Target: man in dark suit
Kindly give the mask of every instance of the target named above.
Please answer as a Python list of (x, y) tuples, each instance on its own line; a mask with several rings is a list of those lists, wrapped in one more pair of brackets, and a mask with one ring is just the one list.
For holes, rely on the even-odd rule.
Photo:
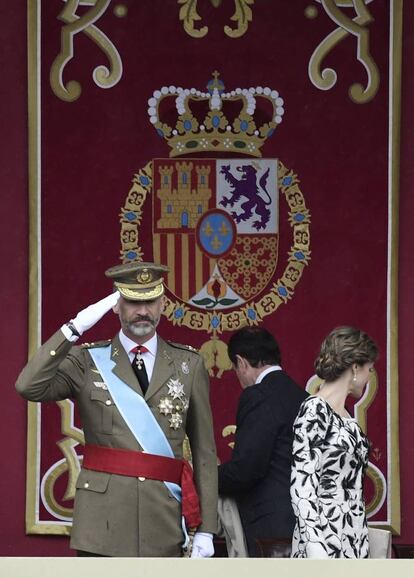
[(237, 414), (235, 443), (231, 460), (219, 466), (219, 493), (224, 496), (230, 496), (236, 499), (250, 557), (259, 555), (255, 540), (259, 538), (291, 538), (295, 522), (290, 497), (290, 483), (293, 431), (293, 424), (301, 404), (308, 394), (300, 387), (282, 370), (279, 346), (271, 334), (265, 328), (245, 327), (231, 336), (228, 345), (228, 353), (240, 383), (244, 390), (240, 398)]

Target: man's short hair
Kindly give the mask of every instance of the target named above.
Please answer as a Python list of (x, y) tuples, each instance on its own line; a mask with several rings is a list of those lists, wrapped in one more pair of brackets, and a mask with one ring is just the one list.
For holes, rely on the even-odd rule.
[(232, 363), (237, 367), (237, 355), (246, 359), (252, 367), (261, 367), (265, 365), (281, 365), (281, 356), (279, 346), (272, 334), (264, 328), (256, 327), (244, 327), (233, 334), (230, 338), (228, 344), (228, 354)]

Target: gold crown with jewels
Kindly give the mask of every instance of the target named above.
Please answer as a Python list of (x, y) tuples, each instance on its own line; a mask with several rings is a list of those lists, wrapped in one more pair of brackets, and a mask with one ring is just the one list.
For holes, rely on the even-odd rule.
[[(281, 122), (284, 112), (284, 102), (277, 91), (264, 86), (246, 89), (237, 88), (229, 92), (225, 92), (225, 87), (216, 70), (207, 86), (207, 93), (194, 88), (188, 89), (172, 86), (156, 90), (148, 101), (148, 112), (151, 122), (161, 137), (165, 138), (171, 148), (170, 158), (186, 154), (213, 151), (240, 153), (252, 156), (262, 157), (260, 149), (268, 137), (270, 137)], [(170, 115), (171, 109), (168, 105), (168, 101), (175, 101), (177, 117), (175, 127), (171, 127), (166, 120)], [(165, 122), (161, 119), (164, 114)]]

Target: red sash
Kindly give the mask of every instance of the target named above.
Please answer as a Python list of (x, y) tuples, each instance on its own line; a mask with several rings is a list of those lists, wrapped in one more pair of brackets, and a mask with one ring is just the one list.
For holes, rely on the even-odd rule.
[(143, 477), (155, 480), (172, 482), (181, 486), (182, 492), (182, 512), (188, 528), (197, 528), (201, 523), (199, 500), (193, 479), (192, 468), (186, 460), (173, 458), (124, 449), (118, 449), (92, 445), (86, 445), (84, 449), (83, 467), (87, 469), (120, 475), (135, 477)]

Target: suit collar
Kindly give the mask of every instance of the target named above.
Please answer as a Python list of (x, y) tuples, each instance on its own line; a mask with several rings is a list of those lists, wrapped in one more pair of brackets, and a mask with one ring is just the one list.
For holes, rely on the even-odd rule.
[(256, 380), (255, 384), (261, 383), (262, 380), (269, 374), (276, 371), (282, 371), (282, 368), (278, 365), (272, 365), (263, 370), (259, 375)]

